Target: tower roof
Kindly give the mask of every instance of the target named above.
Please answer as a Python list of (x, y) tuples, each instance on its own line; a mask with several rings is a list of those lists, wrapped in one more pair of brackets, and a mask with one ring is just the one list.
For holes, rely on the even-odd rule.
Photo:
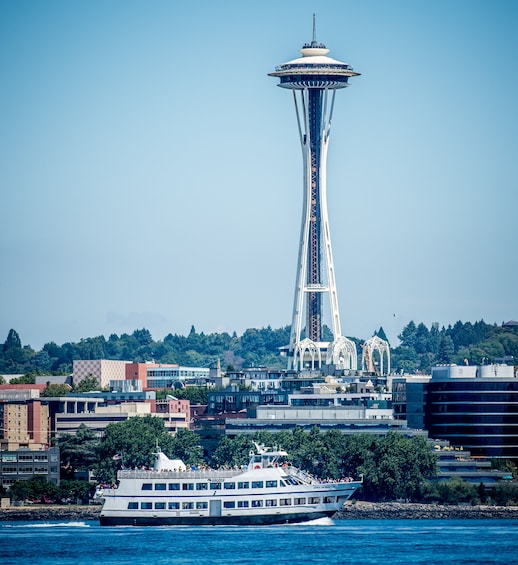
[(327, 56), (328, 50), (325, 45), (316, 41), (314, 26), (313, 39), (310, 43), (305, 43), (300, 52), (303, 56), (277, 66), (268, 76), (279, 77), (280, 81), (278, 86), (291, 89), (318, 88), (338, 89), (347, 87), (349, 77), (360, 76), (350, 65)]

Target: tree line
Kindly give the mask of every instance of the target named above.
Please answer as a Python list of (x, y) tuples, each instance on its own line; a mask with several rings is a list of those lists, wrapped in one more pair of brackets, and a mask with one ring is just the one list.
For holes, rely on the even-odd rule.
[(31, 497), (51, 501), (61, 498), (84, 498), (93, 489), (85, 485), (72, 488), (76, 471), (91, 471), (97, 482), (111, 484), (116, 481), (117, 469), (152, 467), (157, 446), (170, 458), (183, 460), (186, 465), (208, 465), (213, 467), (246, 465), (255, 442), (271, 447), (281, 448), (287, 452), (291, 463), (319, 478), (339, 479), (344, 477), (363, 478), (363, 484), (355, 496), (364, 500), (387, 501), (402, 499), (417, 502), (435, 502), (452, 503), (461, 502), (505, 504), (518, 501), (518, 484), (499, 485), (489, 493), (479, 485), (471, 485), (457, 479), (442, 483), (433, 482), (437, 473), (436, 456), (427, 440), (421, 436), (411, 438), (392, 432), (384, 436), (365, 434), (345, 435), (335, 430), (323, 432), (316, 426), (309, 433), (299, 428), (274, 434), (267, 432), (258, 432), (252, 435), (239, 435), (234, 438), (223, 436), (212, 453), (206, 453), (201, 445), (200, 436), (189, 430), (179, 430), (174, 437), (167, 432), (162, 419), (147, 416), (131, 418), (124, 422), (109, 424), (102, 438), (98, 438), (93, 431), (82, 425), (76, 435), (64, 435), (53, 442), (60, 448), (62, 487), (60, 492), (54, 484), (47, 493), (44, 488), (45, 481), (35, 478), (32, 482), (20, 481), (11, 488), (10, 495), (18, 498)]
[[(219, 359), (223, 369), (238, 369), (252, 367), (286, 368), (286, 359), (279, 355), (279, 348), (289, 343), (290, 325), (274, 330), (270, 326), (259, 329), (247, 329), (242, 335), (223, 333), (199, 333), (193, 326), (187, 336), (170, 333), (161, 340), (154, 340), (148, 329), (136, 329), (132, 334), (110, 335), (107, 340), (104, 336), (85, 338), (76, 343), (66, 343), (59, 345), (53, 342), (46, 343), (40, 351), (35, 351), (28, 345), (23, 345), (18, 333), (12, 328), (0, 350), (0, 373), (39, 374), (71, 374), (73, 361), (81, 359), (109, 359), (141, 362), (152, 359), (160, 363), (176, 363), (183, 366), (213, 366)], [(398, 336), (399, 344), (391, 344), (391, 366), (393, 371), (402, 373), (429, 372), (432, 366), (439, 363), (482, 364), (503, 360), (514, 364), (518, 358), (518, 328), (500, 326), (480, 321), (474, 323), (457, 321), (454, 325), (439, 328), (439, 324), (434, 322), (429, 329), (424, 323), (409, 322)], [(360, 359), (362, 340), (355, 337), (349, 337), (355, 342)], [(372, 333), (383, 339), (388, 339), (381, 327)], [(333, 339), (327, 327), (323, 336), (328, 340)]]

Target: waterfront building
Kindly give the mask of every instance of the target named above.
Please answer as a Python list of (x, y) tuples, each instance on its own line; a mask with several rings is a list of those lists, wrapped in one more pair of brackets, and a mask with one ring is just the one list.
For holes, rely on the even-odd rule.
[(427, 393), (425, 413), (425, 425), (431, 436), (448, 440), (454, 446), (462, 446), (471, 451), (472, 455), (518, 460), (518, 379), (514, 372), (514, 367), (505, 365), (463, 366), (448, 365), (432, 367), (432, 377), (427, 386)]
[(337, 430), (345, 434), (358, 434), (363, 433), (379, 435), (384, 435), (390, 431), (402, 433), (409, 436), (418, 435), (428, 436), (424, 430), (413, 430), (407, 427), (406, 421), (396, 420), (392, 417), (392, 411), (384, 408), (370, 408), (358, 406), (343, 406), (309, 407), (303, 408), (296, 406), (270, 406), (258, 406), (254, 418), (225, 419), (225, 434), (232, 437), (241, 434), (252, 434), (259, 431), (278, 432), (299, 428), (309, 432), (316, 425), (322, 432)]
[[(327, 56), (329, 51), (324, 44), (316, 41), (315, 20), (313, 20), (313, 40), (302, 47), (300, 57), (280, 65), (269, 76), (279, 78), (279, 87), (293, 91), (299, 135), (303, 158), (303, 209), (290, 340), (289, 346), (283, 351), (288, 357), (288, 370), (319, 369), (324, 365), (331, 365), (340, 369), (357, 369), (356, 344), (342, 335), (327, 206), (326, 166), (329, 138), (336, 91), (349, 86), (349, 79), (359, 75), (350, 65)], [(328, 298), (330, 325), (333, 336), (332, 342), (324, 341), (323, 331), (324, 296)]]
[(13, 485), (16, 481), (23, 480), (29, 480), (36, 476), (40, 477), (59, 485), (60, 477), (60, 452), (58, 447), (51, 447), (53, 448), (36, 450), (30, 449), (2, 450), (0, 453), (0, 476), (1, 486), (8, 488)]
[(452, 446), (465, 448), (471, 452), (472, 456), (508, 459), (518, 461), (518, 380), (513, 366), (492, 364), (494, 365), (473, 366), (441, 365), (432, 368), (431, 377), (415, 378), (399, 378), (393, 380), (393, 402), (396, 419), (405, 419), (409, 426), (415, 426), (428, 430), (430, 437), (449, 441)]

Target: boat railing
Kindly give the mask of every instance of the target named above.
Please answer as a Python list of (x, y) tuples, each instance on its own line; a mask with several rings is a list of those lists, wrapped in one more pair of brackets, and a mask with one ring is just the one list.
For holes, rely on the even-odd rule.
[(243, 469), (234, 468), (232, 469), (220, 469), (216, 470), (208, 469), (200, 469), (180, 471), (174, 471), (164, 470), (160, 471), (150, 470), (120, 470), (118, 473), (118, 479), (190, 479), (221, 480), (244, 473)]

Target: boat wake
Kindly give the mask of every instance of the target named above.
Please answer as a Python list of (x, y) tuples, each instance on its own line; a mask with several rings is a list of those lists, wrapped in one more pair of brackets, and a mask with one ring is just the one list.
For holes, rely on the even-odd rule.
[(81, 521), (72, 521), (70, 522), (28, 522), (21, 524), (11, 524), (6, 527), (15, 528), (54, 528), (58, 527), (77, 528), (87, 528), (92, 527), (85, 522)]
[(308, 521), (294, 524), (291, 525), (296, 526), (330, 526), (334, 525), (334, 521), (330, 518), (328, 517), (324, 517)]

